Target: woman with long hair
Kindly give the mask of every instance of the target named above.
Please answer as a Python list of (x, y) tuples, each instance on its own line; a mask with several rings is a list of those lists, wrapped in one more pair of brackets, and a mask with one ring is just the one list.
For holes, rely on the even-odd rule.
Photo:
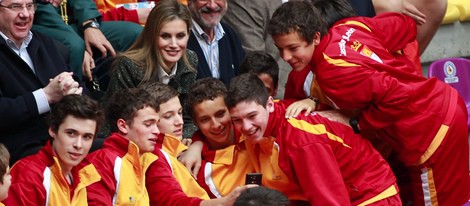
[[(141, 34), (134, 44), (125, 52), (119, 55), (113, 63), (108, 89), (104, 100), (105, 104), (110, 97), (114, 92), (123, 88), (129, 88), (136, 87), (144, 83), (153, 82), (158, 82), (169, 85), (179, 92), (179, 97), (184, 109), (186, 96), (190, 85), (194, 82), (196, 77), (197, 55), (193, 52), (186, 49), (191, 25), (191, 18), (187, 7), (175, 0), (163, 0), (158, 2), (150, 13), (146, 24)], [(184, 120), (183, 133), (184, 137), (191, 137), (196, 128), (189, 117), (190, 116), (184, 115)], [(174, 115), (182, 115), (178, 112)]]

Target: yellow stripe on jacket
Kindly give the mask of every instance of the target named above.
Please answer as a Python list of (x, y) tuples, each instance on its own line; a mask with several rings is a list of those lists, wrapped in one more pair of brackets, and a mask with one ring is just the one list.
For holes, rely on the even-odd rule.
[(311, 124), (303, 120), (298, 120), (294, 118), (291, 118), (287, 120), (292, 126), (305, 132), (313, 134), (318, 135), (326, 134), (329, 139), (333, 141), (335, 141), (342, 144), (342, 145), (346, 147), (351, 148), (349, 145), (345, 144), (343, 139), (327, 131), (325, 126), (322, 124)]
[(48, 196), (46, 200), (46, 205), (50, 205), (53, 206), (57, 205), (66, 206), (84, 206), (88, 205), (87, 200), (86, 186), (99, 181), (101, 178), (95, 167), (91, 164), (86, 166), (79, 171), (79, 180), (74, 181), (80, 181), (77, 185), (74, 191), (71, 190), (69, 185), (67, 181), (62, 174), (62, 170), (59, 164), (58, 158), (54, 156), (54, 164), (50, 168), (46, 168), (44, 179), (44, 186), (48, 185), (50, 187), (45, 187)]
[(145, 186), (145, 174), (148, 168), (152, 163), (159, 158), (154, 154), (149, 152), (146, 152), (139, 156), (139, 149), (137, 145), (130, 140), (128, 148), (128, 152), (120, 160), (120, 164), (115, 164), (115, 178), (119, 178), (119, 181), (117, 182), (116, 189), (117, 194), (114, 198), (114, 205), (124, 205), (149, 206), (149, 200), (148, 193)]
[(300, 186), (289, 180), (285, 174), (279, 166), (279, 153), (280, 149), (276, 143), (274, 137), (270, 137), (265, 141), (257, 144), (253, 144), (247, 141), (245, 144), (252, 164), (255, 168), (256, 172), (262, 173), (262, 182), (263, 186), (274, 189), (280, 191), (286, 195), (289, 200), (307, 200)]
[(244, 141), (240, 140), (241, 143), (234, 145), (229, 146), (225, 148), (217, 150), (215, 153), (214, 159), (212, 163), (207, 163), (204, 169), (205, 182), (210, 188), (212, 193), (217, 197), (225, 196), (227, 195), (238, 186), (245, 185), (245, 177), (247, 173), (255, 172), (254, 168), (249, 162), (249, 158), (248, 153), (245, 148)]

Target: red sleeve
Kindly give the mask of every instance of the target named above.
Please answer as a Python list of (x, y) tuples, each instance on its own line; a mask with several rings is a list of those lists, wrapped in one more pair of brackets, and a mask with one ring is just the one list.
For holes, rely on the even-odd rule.
[(369, 128), (380, 129), (388, 126), (403, 118), (404, 112), (408, 110), (410, 95), (414, 93), (412, 86), (404, 84), (399, 81), (395, 78), (390, 76), (387, 72), (382, 72), (361, 65), (354, 67), (329, 66), (327, 70), (318, 75), (322, 77), (325, 81), (319, 82), (324, 92), (342, 109), (361, 109), (360, 122), (360, 127), (364, 129)]
[(111, 160), (112, 158), (104, 154), (104, 150), (100, 150), (94, 153), (93, 153), (86, 158), (80, 165), (85, 165), (89, 164), (88, 158), (94, 161), (92, 163), (100, 175), (101, 176), (101, 180), (90, 185), (86, 187), (88, 204), (90, 206), (100, 206), (104, 205), (111, 206), (112, 204), (112, 200), (115, 194), (116, 190), (115, 186), (116, 184), (114, 175), (113, 170), (114, 162)]
[(20, 161), (14, 165), (11, 171), (12, 183), (8, 192), (8, 198), (2, 202), (9, 206), (39, 205), (45, 205), (46, 199), (46, 192), (43, 185), (43, 171), (39, 171), (35, 168), (28, 167), (27, 163)]
[(159, 158), (153, 163), (149, 167), (146, 173), (146, 185), (150, 200), (150, 206), (162, 206), (166, 205), (181, 206), (186, 206), (190, 205), (195, 206), (199, 206), (203, 200), (199, 198), (193, 198), (189, 197), (183, 192), (181, 187), (177, 181), (174, 177), (172, 173), (169, 165), (162, 153), (156, 150), (155, 151)]
[(196, 130), (198, 131), (194, 132), (191, 138), (192, 142), (200, 141), (204, 141), (205, 139), (205, 137), (200, 130)]
[(391, 52), (393, 52), (404, 49), (406, 45), (416, 40), (417, 30), (417, 26), (415, 21), (410, 17), (406, 15), (399, 13), (395, 13), (389, 12), (380, 14), (373, 18), (371, 22), (366, 22), (375, 25), (371, 28), (376, 35), (381, 37), (382, 42), (383, 46)]
[(327, 144), (313, 143), (296, 150), (289, 155), (295, 175), (305, 195), (311, 204), (312, 205), (346, 206), (350, 205), (350, 199), (338, 165), (331, 147)]
[(293, 70), (289, 72), (287, 81), (285, 86), (284, 99), (294, 99), (299, 100), (307, 98), (304, 91), (303, 90), (303, 86), (306, 78), (309, 73), (310, 69), (311, 68), (304, 68), (303, 70), (299, 71), (295, 71)]
[(119, 7), (119, 8), (112, 9), (107, 11), (108, 12), (101, 12), (103, 20), (106, 21), (127, 21), (136, 23), (140, 23), (138, 21), (138, 17), (137, 10), (128, 10), (123, 7)]

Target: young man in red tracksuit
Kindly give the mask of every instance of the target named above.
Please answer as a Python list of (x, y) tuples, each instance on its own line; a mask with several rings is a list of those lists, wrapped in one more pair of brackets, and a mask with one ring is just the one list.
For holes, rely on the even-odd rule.
[(91, 162), (97, 169), (101, 176), (100, 181), (87, 187), (88, 205), (149, 205), (149, 197), (145, 185), (145, 175), (148, 167), (160, 158), (157, 154), (152, 153), (157, 143), (157, 138), (160, 133), (157, 126), (159, 118), (157, 111), (158, 107), (151, 97), (151, 95), (142, 89), (133, 88), (117, 92), (112, 98), (106, 110), (106, 115), (109, 121), (115, 123), (110, 125), (113, 132), (105, 141), (102, 148), (92, 153), (86, 158), (87, 162)]
[(202, 161), (200, 169), (197, 176), (197, 181), (206, 191), (212, 198), (216, 198), (227, 195), (236, 187), (245, 184), (245, 174), (255, 172), (254, 167), (248, 164), (249, 160), (244, 144), (244, 140), (239, 138), (240, 136), (233, 128), (228, 110), (224, 102), (224, 98), (226, 94), (226, 87), (221, 81), (214, 78), (204, 78), (197, 81), (191, 85), (191, 89), (187, 98), (187, 110), (195, 123), (198, 126), (199, 130), (193, 134), (192, 141), (202, 143), (202, 153), (200, 149), (194, 154), (189, 153), (185, 155), (197, 156), (202, 157)]
[[(260, 155), (258, 154), (259, 148), (244, 139), (233, 127), (229, 112), (224, 100), (227, 94), (227, 90), (223, 82), (214, 78), (203, 78), (195, 82), (191, 87), (187, 101), (188, 111), (196, 124), (200, 130), (195, 133), (192, 138), (194, 142), (186, 153), (184, 158), (188, 163), (188, 168), (196, 168), (190, 164), (196, 160), (186, 158), (194, 158), (202, 155), (202, 165), (197, 173), (198, 182), (212, 197), (219, 197), (227, 194), (239, 185), (245, 184), (245, 177), (247, 173), (253, 173), (258, 172), (263, 174), (262, 179), (262, 185), (280, 191), (293, 201), (306, 200), (299, 186), (289, 180), (286, 176), (279, 168), (277, 164), (278, 160), (278, 148), (272, 144), (264, 146)], [(272, 95), (273, 85), (263, 80), (264, 85)], [(251, 73), (260, 77), (259, 73), (252, 71), (259, 71), (260, 68), (252, 67)], [(250, 63), (249, 64), (244, 66), (255, 66)], [(258, 65), (267, 63), (255, 63)], [(252, 55), (247, 59), (252, 59)], [(274, 60), (270, 61), (277, 64)], [(201, 143), (198, 147), (195, 145)]]
[(229, 109), (235, 128), (243, 134), (247, 140), (256, 143), (262, 143), (267, 141), (272, 135), (279, 147), (279, 166), (289, 179), (299, 185), (310, 203), (316, 205), (401, 205), (394, 176), (388, 165), (366, 140), (355, 134), (347, 127), (341, 124), (330, 121), (314, 113), (308, 116), (300, 115), (295, 118), (285, 119), (285, 109), (280, 103), (274, 103), (261, 81), (255, 76), (248, 74), (243, 74), (232, 79), (225, 101)]
[(68, 95), (56, 104), (52, 110), (49, 123), (49, 131), (51, 138), (41, 150), (36, 154), (32, 155), (20, 160), (12, 167), (11, 174), (13, 181), (7, 199), (3, 201), (6, 205), (59, 205), (70, 206), (87, 205), (86, 185), (87, 186), (100, 180), (100, 175), (92, 164), (79, 164), (83, 160), (90, 150), (97, 128), (102, 117), (98, 103), (88, 97), (77, 95)]
[(183, 139), (183, 115), (182, 113), (183, 109), (180, 103), (179, 97), (179, 93), (169, 85), (168, 85), (157, 82), (153, 83), (144, 84), (139, 87), (144, 89), (152, 95), (159, 109), (158, 113), (159, 117), (159, 121), (157, 124), (158, 128), (162, 134), (158, 136), (155, 150), (159, 150), (164, 156), (169, 165), (174, 176), (179, 183), (185, 193), (190, 197), (197, 197), (203, 199), (209, 199), (209, 197), (205, 190), (199, 186), (195, 179), (183, 164), (177, 159), (188, 147), (182, 143), (183, 141), (192, 139)]
[[(182, 116), (179, 114), (175, 114), (182, 105), (179, 105), (178, 94), (172, 87), (164, 84), (156, 84), (152, 83), (143, 85), (138, 88), (144, 88), (151, 96), (152, 101), (156, 102), (159, 110), (158, 112), (160, 121), (157, 124), (159, 130), (169, 132), (169, 134), (161, 133), (157, 135), (156, 142), (153, 153), (159, 157), (155, 162), (151, 163), (145, 173), (145, 186), (147, 189), (150, 205), (232, 205), (236, 197), (247, 187), (231, 188), (229, 192), (222, 197), (220, 195), (218, 199), (209, 200), (209, 196), (197, 183), (186, 168), (177, 159), (178, 155), (187, 148), (176, 135), (180, 135), (181, 127), (174, 127), (170, 120), (173, 119), (179, 126), (180, 118), (174, 116)], [(161, 118), (165, 118), (166, 123), (161, 122)], [(168, 116), (173, 116), (172, 118), (168, 118)]]
[[(404, 48), (406, 44), (414, 40), (416, 36), (416, 24), (410, 17), (396, 13), (385, 13), (372, 18), (357, 17), (342, 19), (335, 24), (327, 31), (320, 19), (319, 11), (314, 8), (307, 2), (290, 2), (281, 6), (273, 16), (267, 29), (272, 36), (284, 59), (294, 67), (302, 68), (310, 64), (321, 89), (338, 109), (354, 109), (359, 111), (359, 115), (350, 119), (331, 113), (323, 114), (349, 125), (358, 133), (362, 130), (373, 130), (397, 152), (400, 160), (409, 168), (415, 205), (461, 205), (468, 201), (470, 193), (470, 177), (468, 171), (468, 129), (466, 125), (466, 110), (464, 102), (453, 88), (436, 79), (427, 79), (419, 75), (406, 58), (396, 56), (395, 52)], [(285, 17), (289, 17), (290, 22), (286, 22)]]

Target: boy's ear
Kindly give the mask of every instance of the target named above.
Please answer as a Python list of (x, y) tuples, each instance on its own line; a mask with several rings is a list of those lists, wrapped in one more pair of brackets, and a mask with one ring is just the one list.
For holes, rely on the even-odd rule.
[(321, 38), (320, 32), (315, 32), (313, 39), (313, 43), (315, 46), (319, 45)]
[(117, 125), (118, 130), (120, 131), (117, 131), (123, 134), (127, 134), (128, 132), (128, 126), (125, 120), (120, 118), (121, 119), (118, 119), (116, 123)]
[(269, 96), (267, 103), (266, 108), (268, 111), (270, 113), (274, 112), (274, 101), (272, 96)]
[(50, 126), (48, 130), (50, 137), (51, 135), (52, 139), (55, 139), (56, 138), (56, 134), (52, 129)]

